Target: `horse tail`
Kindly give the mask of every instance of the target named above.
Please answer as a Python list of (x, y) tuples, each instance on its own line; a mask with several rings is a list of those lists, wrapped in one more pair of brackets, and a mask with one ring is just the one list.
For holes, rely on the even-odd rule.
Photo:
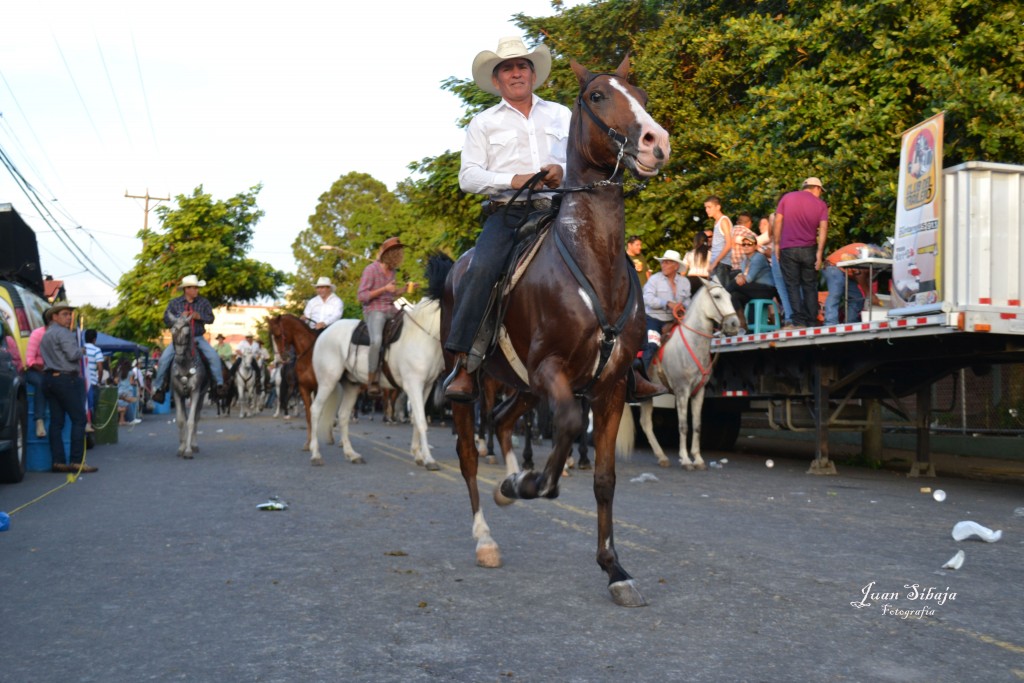
[(615, 442), (615, 450), (616, 456), (626, 460), (630, 458), (634, 450), (636, 434), (635, 423), (633, 416), (632, 410), (629, 404), (625, 404), (620, 418), (620, 422)]
[(427, 265), (425, 274), (428, 284), (427, 293), (427, 297), (439, 301), (441, 300), (444, 293), (445, 283), (448, 275), (454, 264), (453, 258), (440, 251), (436, 251), (428, 257)]

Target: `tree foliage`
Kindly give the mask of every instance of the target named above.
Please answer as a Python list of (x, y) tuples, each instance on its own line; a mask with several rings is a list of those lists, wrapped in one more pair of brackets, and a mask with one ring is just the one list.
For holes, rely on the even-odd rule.
[(361, 308), (356, 296), (363, 268), (377, 258), (378, 247), (388, 237), (399, 236), (405, 247), (405, 257), (398, 280), (422, 282), (426, 254), (438, 246), (439, 227), (428, 219), (420, 220), (412, 212), (411, 205), (402, 194), (389, 192), (385, 185), (367, 174), (353, 172), (340, 177), (319, 199), (315, 212), (309, 219), (309, 226), (298, 235), (292, 246), (297, 266), (289, 309), (299, 313), (306, 301), (315, 295), (314, 283), (321, 276), (328, 276), (336, 286), (338, 295), (345, 303), (346, 317), (361, 317)]
[(255, 227), (264, 214), (256, 205), (256, 197), (262, 187), (256, 186), (227, 200), (216, 200), (199, 186), (190, 194), (175, 197), (177, 208), (162, 206), (155, 208), (162, 226), (138, 232), (144, 245), (132, 270), (122, 277), (117, 287), (119, 301), (110, 320), (110, 332), (119, 337), (144, 342), (157, 338), (163, 328), (163, 313), (169, 300), (180, 295), (179, 284), (184, 275), (195, 274), (208, 283), (201, 292), (214, 307), (235, 302), (253, 301), (266, 296), (276, 296), (278, 288), (285, 282), (285, 275), (271, 266), (247, 257)]
[[(570, 56), (594, 70), (610, 70), (631, 52), (632, 79), (650, 94), (649, 111), (672, 134), (672, 160), (661, 176), (627, 204), (627, 230), (642, 235), (651, 254), (666, 248), (685, 250), (705, 218), (701, 205), (708, 194), (720, 195), (727, 213), (770, 213), (779, 197), (811, 174), (823, 178), (831, 208), (830, 249), (852, 240), (880, 241), (892, 233), (901, 132), (938, 112), (946, 112), (945, 166), (971, 160), (1024, 163), (1024, 8), (1014, 0), (924, 0), (916, 4), (889, 0), (817, 0), (795, 4), (783, 0), (610, 0), (561, 10), (550, 18), (517, 17), (517, 22), (532, 41), (544, 40), (555, 56), (551, 76), (538, 95), (571, 105), (577, 85), (566, 63)], [(446, 242), (462, 250), (476, 237), (476, 197), (467, 197), (458, 188), (458, 153), (450, 151), (411, 166), (421, 177), (413, 182), (415, 209), (443, 223)], [(467, 118), (495, 100), (466, 80), (451, 78), (443, 86), (463, 99)]]

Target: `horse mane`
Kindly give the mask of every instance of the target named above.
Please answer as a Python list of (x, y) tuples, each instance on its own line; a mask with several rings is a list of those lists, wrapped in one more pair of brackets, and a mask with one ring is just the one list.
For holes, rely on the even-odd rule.
[(425, 275), (428, 283), (426, 294), (428, 298), (439, 302), (444, 294), (445, 282), (449, 272), (455, 263), (452, 258), (442, 251), (439, 250), (432, 253), (428, 258)]

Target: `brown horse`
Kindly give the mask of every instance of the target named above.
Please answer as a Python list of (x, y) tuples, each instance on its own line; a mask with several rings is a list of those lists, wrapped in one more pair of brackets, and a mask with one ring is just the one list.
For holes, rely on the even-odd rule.
[(308, 452), (310, 445), (311, 432), (310, 423), (310, 407), (317, 388), (317, 382), (312, 363), (312, 349), (318, 335), (299, 318), (288, 314), (268, 318), (268, 328), (275, 346), (275, 355), (282, 359), (289, 348), (293, 348), (295, 353), (295, 371), (298, 381), (300, 395), (305, 407), (307, 434), (303, 450)]
[[(645, 112), (646, 93), (628, 83), (628, 56), (613, 74), (593, 74), (575, 62), (570, 63), (581, 87), (571, 118), (562, 202), (557, 216), (528, 267), (510, 293), (502, 324), (515, 359), (505, 350), (496, 351), (484, 362), (484, 371), (518, 390), (517, 400), (499, 410), (496, 416), (501, 446), (506, 456), (507, 475), (493, 493), (499, 505), (521, 498), (556, 497), (564, 465), (574, 441), (584, 426), (577, 394), (592, 400), (595, 455), (594, 489), (597, 506), (597, 562), (608, 575), (611, 597), (622, 606), (646, 605), (634, 579), (621, 567), (613, 541), (612, 505), (615, 485), (615, 448), (631, 364), (639, 348), (645, 326), (639, 283), (624, 253), (625, 227), (623, 176), (627, 168), (639, 177), (653, 177), (669, 158), (669, 134)], [(474, 441), (473, 404), (452, 404), (460, 466), (470, 494), (477, 563), (486, 567), (501, 566), (500, 552), (481, 511), (477, 481), (478, 456)], [(517, 419), (541, 398), (548, 400), (556, 427), (552, 451), (542, 472), (520, 470), (511, 446), (511, 429)], [(442, 335), (448, 336), (455, 293), (473, 251), (462, 256), (449, 275), (443, 304)], [(449, 372), (455, 359), (445, 354)]]

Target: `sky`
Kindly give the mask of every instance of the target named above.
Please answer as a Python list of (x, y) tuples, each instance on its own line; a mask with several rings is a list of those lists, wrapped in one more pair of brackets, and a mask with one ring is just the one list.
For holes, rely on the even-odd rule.
[[(347, 172), (366, 172), (391, 188), (410, 175), (408, 163), (462, 146), (460, 100), (439, 86), (448, 77), (469, 78), (473, 57), (482, 50), (494, 50), (500, 37), (521, 34), (510, 18), (517, 12), (536, 17), (554, 14), (550, 0), (525, 0), (489, 2), (404, 0), (366, 3), (295, 0), (283, 4), (182, 0), (170, 3), (62, 0), (22, 0), (5, 4), (0, 49), (0, 147), (85, 255), (76, 258), (46, 223), (7, 169), (0, 165), (0, 203), (10, 203), (37, 232), (43, 273), (63, 280), (71, 303), (106, 307), (116, 303), (116, 294), (103, 277), (117, 282), (133, 265), (141, 244), (136, 235), (144, 224), (146, 201), (125, 196), (171, 197), (190, 194), (199, 185), (216, 199), (227, 199), (262, 183), (256, 203), (266, 214), (257, 226), (250, 256), (287, 272), (295, 271), (290, 245), (314, 212), (319, 196)], [(158, 226), (156, 214), (149, 212), (149, 227)]]

